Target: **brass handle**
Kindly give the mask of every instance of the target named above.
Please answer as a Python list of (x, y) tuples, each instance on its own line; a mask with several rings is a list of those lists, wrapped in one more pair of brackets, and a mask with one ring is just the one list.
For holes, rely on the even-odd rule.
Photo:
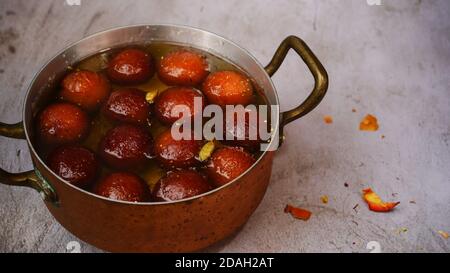
[(0, 122), (0, 135), (7, 137), (19, 139), (25, 139), (25, 134), (24, 129), (21, 122), (14, 124), (7, 124)]
[[(55, 191), (51, 185), (43, 178), (37, 170), (35, 171), (33, 170), (25, 172), (19, 173), (10, 173), (0, 168), (0, 183), (8, 185), (29, 187), (37, 190), (45, 201), (57, 204), (58, 199)], [(22, 122), (14, 124), (8, 124), (0, 123), (0, 135), (7, 137), (15, 138), (20, 139), (25, 139), (25, 135), (23, 126)]]
[(25, 172), (19, 173), (10, 173), (0, 168), (0, 183), (8, 185), (29, 187), (34, 189), (38, 191), (41, 195), (41, 196), (45, 201), (50, 202), (56, 205), (57, 203), (57, 196), (55, 191), (51, 185), (44, 179), (40, 175), (38, 172), (33, 170)]
[(288, 36), (279, 46), (270, 62), (265, 68), (268, 75), (271, 76), (277, 71), (284, 60), (289, 50), (294, 49), (297, 54), (301, 57), (306, 64), (313, 75), (314, 76), (315, 84), (314, 88), (306, 100), (297, 107), (291, 110), (281, 113), (280, 133), (280, 137), (283, 136), (282, 132), (285, 125), (307, 114), (315, 108), (322, 100), (328, 88), (328, 75), (324, 67), (304, 41), (295, 36)]

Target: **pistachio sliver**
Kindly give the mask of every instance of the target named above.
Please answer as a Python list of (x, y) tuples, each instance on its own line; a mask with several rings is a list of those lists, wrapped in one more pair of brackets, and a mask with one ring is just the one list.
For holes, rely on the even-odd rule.
[(152, 104), (154, 101), (154, 100), (158, 94), (158, 90), (152, 90), (148, 92), (147, 91), (145, 98), (148, 103)]
[(214, 151), (215, 147), (215, 145), (214, 141), (210, 141), (205, 144), (204, 144), (199, 153), (199, 160), (203, 162), (204, 161), (208, 160), (211, 156)]

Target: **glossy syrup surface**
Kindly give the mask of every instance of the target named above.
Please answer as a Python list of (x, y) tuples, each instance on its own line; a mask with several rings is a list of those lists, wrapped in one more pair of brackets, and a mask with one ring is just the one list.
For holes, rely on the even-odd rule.
[[(210, 72), (225, 70), (231, 70), (240, 72), (246, 74), (243, 70), (229, 62), (207, 52), (174, 44), (164, 43), (152, 43), (143, 45), (130, 45), (125, 48), (135, 47), (146, 51), (151, 54), (155, 67), (164, 54), (181, 49), (186, 49), (198, 52), (206, 57), (209, 67)], [(89, 115), (91, 122), (88, 136), (79, 144), (98, 154), (98, 149), (99, 143), (107, 131), (120, 124), (105, 117), (100, 109), (90, 114)], [(106, 77), (106, 68), (113, 55), (124, 48), (120, 48), (116, 48), (99, 53), (87, 58), (68, 68), (67, 73), (80, 70), (87, 70), (97, 72), (102, 74)], [(144, 166), (137, 169), (131, 169), (130, 171), (137, 174), (144, 179), (151, 189), (159, 179), (166, 174), (167, 170), (163, 169), (155, 159), (150, 159)], [(156, 73), (152, 78), (145, 83), (137, 85), (118, 85), (111, 83), (112, 91), (126, 87), (131, 87), (136, 88), (144, 92), (156, 92), (159, 94), (170, 87), (159, 80)], [(162, 132), (171, 127), (161, 124), (152, 114), (151, 118), (145, 128), (150, 132), (154, 139)], [(47, 146), (42, 143), (37, 142), (37, 150), (41, 158), (46, 161), (48, 154), (54, 147)], [(255, 105), (267, 104), (260, 88), (252, 80), (255, 91)], [(107, 166), (98, 155), (100, 165), (99, 178), (116, 170)], [(60, 84), (54, 89), (54, 95), (47, 105), (58, 101), (57, 95), (60, 89)], [(252, 152), (255, 158), (259, 157), (261, 152)], [(217, 143), (219, 147), (223, 144)], [(195, 88), (200, 89), (200, 87)]]

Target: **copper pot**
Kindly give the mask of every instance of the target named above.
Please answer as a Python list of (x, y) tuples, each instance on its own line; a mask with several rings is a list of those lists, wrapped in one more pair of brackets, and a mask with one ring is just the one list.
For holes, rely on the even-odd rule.
[(277, 93), (270, 77), (277, 71), (290, 48), (294, 49), (311, 70), (315, 80), (315, 86), (311, 94), (301, 105), (290, 111), (279, 113), (278, 118), (271, 121), (273, 129), (279, 130), (281, 138), (283, 127), (290, 122), (305, 115), (318, 105), (328, 89), (328, 76), (322, 65), (305, 43), (295, 36), (289, 36), (280, 45), (270, 63), (265, 68), (248, 52), (232, 42), (218, 35), (202, 30), (190, 27), (169, 25), (141, 25), (118, 28), (98, 33), (81, 40), (65, 49), (49, 61), (37, 74), (28, 88), (23, 107), (23, 122), (11, 125), (0, 123), (0, 135), (27, 140), (35, 170), (13, 174), (0, 169), (0, 182), (9, 185), (32, 187), (40, 193), (48, 209), (60, 224), (83, 241), (102, 249), (115, 252), (183, 252), (199, 250), (223, 239), (244, 225), (261, 201), (269, 183), (274, 152), (266, 150), (251, 168), (232, 182), (205, 194), (177, 202), (135, 203), (111, 200), (93, 194), (70, 184), (54, 174), (34, 150), (33, 120), (38, 110), (50, 96), (51, 88), (63, 74), (67, 66), (103, 50), (128, 44), (156, 41), (176, 43), (204, 50), (221, 57), (239, 66), (252, 76), (264, 91), (270, 105), (279, 105)]

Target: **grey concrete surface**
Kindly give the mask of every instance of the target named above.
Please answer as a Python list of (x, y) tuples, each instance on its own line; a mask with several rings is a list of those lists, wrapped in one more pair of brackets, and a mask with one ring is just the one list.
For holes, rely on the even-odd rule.
[[(366, 247), (369, 241), (378, 241), (383, 252), (450, 252), (450, 241), (437, 234), (438, 230), (450, 231), (450, 0), (381, 0), (381, 5), (368, 5), (366, 0), (228, 1), (135, 1), (81, 0), (81, 6), (68, 6), (64, 0), (0, 0), (0, 117), (3, 122), (19, 122), (24, 93), (33, 76), (44, 62), (65, 46), (89, 34), (112, 27), (143, 23), (174, 23), (199, 27), (221, 34), (248, 49), (263, 64), (267, 63), (282, 39), (291, 34), (301, 36), (322, 60), (330, 75), (330, 86), (328, 94), (321, 105), (309, 115), (287, 126), (287, 143), (278, 152), (274, 164), (271, 184), (263, 201), (244, 228), (235, 236), (206, 250), (224, 252), (370, 252)], [(37, 193), (31, 190), (0, 185), (0, 252), (65, 252), (69, 241), (79, 241), (56, 222), (45, 208)], [(311, 77), (296, 55), (291, 52), (282, 67), (273, 78), (284, 110), (292, 108), (305, 98), (312, 85)], [(0, 166), (12, 172), (29, 170), (32, 166), (25, 142), (0, 137)], [(386, 200), (397, 200), (402, 202), (395, 211), (385, 214), (371, 213), (361, 198), (361, 189), (370, 186)], [(287, 202), (311, 210), (313, 214), (309, 222), (297, 221), (282, 211)], [(373, 133), (358, 131), (360, 119), (368, 113), (378, 116), (381, 130)], [(100, 252), (96, 248), (80, 241), (82, 252)], [(323, 121), (323, 115), (333, 115), (334, 123), (327, 126)], [(321, 204), (321, 195), (329, 195), (329, 204)]]

